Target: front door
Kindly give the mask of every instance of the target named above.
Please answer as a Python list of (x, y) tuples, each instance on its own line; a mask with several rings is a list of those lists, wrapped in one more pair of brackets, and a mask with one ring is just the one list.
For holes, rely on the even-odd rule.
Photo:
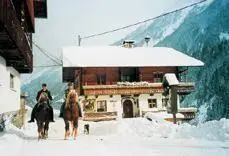
[(123, 118), (132, 118), (133, 116), (133, 104), (131, 100), (125, 100), (123, 104)]

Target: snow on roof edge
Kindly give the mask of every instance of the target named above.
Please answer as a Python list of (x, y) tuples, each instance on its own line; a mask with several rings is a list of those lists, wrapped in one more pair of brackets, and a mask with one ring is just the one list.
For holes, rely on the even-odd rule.
[[(201, 61), (185, 54), (172, 48), (164, 47), (145, 47), (125, 48), (121, 46), (80, 46), (82, 47), (76, 46), (68, 46), (63, 48), (62, 56), (63, 62), (63, 67), (144, 67), (176, 67), (180, 66), (185, 67), (185, 66), (190, 67), (197, 67), (204, 66), (204, 63)], [(121, 56), (125, 58), (132, 58), (130, 59), (123, 59)], [(96, 60), (92, 58), (98, 58)], [(165, 59), (160, 59), (165, 57)], [(112, 53), (112, 58), (111, 56)], [(90, 56), (92, 57), (87, 57)]]

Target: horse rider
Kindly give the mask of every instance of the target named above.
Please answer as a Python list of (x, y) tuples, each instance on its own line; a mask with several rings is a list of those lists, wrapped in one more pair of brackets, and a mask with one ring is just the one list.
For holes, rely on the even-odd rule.
[[(61, 105), (59, 117), (63, 117), (63, 114), (64, 108), (68, 94), (71, 90), (74, 90), (74, 84), (72, 83), (68, 83), (68, 87), (65, 91), (65, 95), (63, 104)], [(81, 108), (78, 102), (79, 112), (79, 117), (83, 117), (82, 116)]]
[[(42, 89), (38, 92), (36, 97), (37, 103), (39, 99), (41, 94), (44, 93), (46, 93), (48, 97), (48, 104), (50, 111), (50, 113), (51, 117), (50, 122), (55, 122), (54, 120), (53, 109), (51, 105), (52, 98), (51, 93), (47, 88), (47, 86), (44, 82), (42, 85)], [(31, 114), (31, 120), (27, 122), (30, 122), (28, 123), (34, 122), (35, 117), (37, 112), (38, 104), (38, 102), (34, 107)]]

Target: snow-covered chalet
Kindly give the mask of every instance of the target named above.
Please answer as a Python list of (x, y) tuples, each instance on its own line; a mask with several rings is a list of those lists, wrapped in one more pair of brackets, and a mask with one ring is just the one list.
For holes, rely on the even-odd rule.
[(168, 98), (163, 95), (164, 91), (162, 81), (165, 74), (171, 73), (175, 75), (175, 79), (179, 82), (177, 91), (178, 113), (177, 117), (186, 120), (193, 119), (196, 111), (196, 108), (180, 108), (180, 100), (186, 95), (194, 91), (195, 89), (195, 83), (187, 80), (185, 75), (186, 75), (189, 67), (199, 67), (205, 64), (201, 61), (196, 59), (171, 48), (159, 47), (135, 47), (131, 42), (127, 42), (121, 46), (72, 46), (63, 48), (63, 82), (74, 82), (75, 88), (80, 96), (80, 102), (83, 108), (84, 120), (94, 121), (115, 119), (120, 118), (127, 118), (143, 116), (148, 112), (157, 113), (164, 113), (164, 118), (169, 120), (171, 117), (167, 112), (167, 106)]

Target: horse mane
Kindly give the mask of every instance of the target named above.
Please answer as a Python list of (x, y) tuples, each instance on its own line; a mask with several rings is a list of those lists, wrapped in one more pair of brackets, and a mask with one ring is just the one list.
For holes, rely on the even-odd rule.
[(38, 103), (48, 102), (48, 98), (49, 100), (47, 93), (43, 92), (42, 92), (38, 100)]
[(68, 93), (66, 101), (65, 108), (69, 108), (71, 105), (72, 104), (76, 104), (78, 101), (78, 95), (76, 91), (74, 90), (72, 90)]

